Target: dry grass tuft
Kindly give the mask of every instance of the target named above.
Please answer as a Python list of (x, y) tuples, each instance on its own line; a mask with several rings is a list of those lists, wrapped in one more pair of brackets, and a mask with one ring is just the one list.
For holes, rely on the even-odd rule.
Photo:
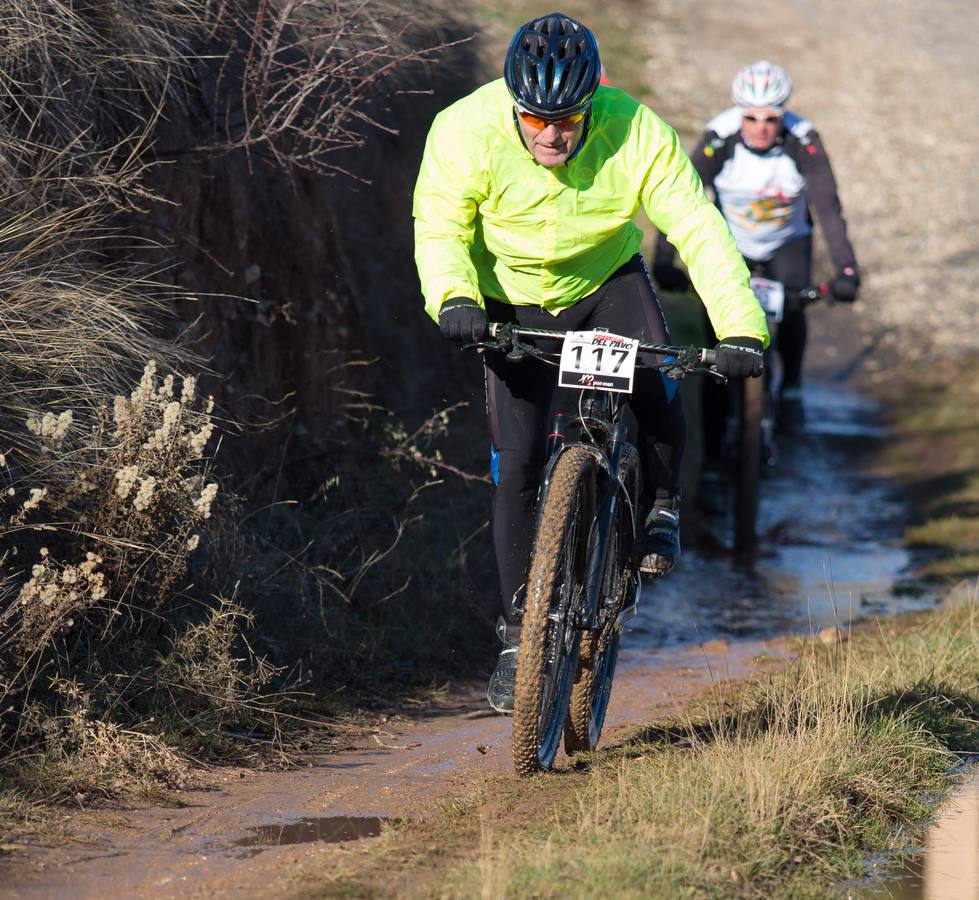
[[(698, 896), (826, 896), (843, 877), (860, 875), (867, 852), (906, 846), (909, 835), (928, 819), (929, 800), (948, 789), (947, 771), (960, 752), (979, 750), (979, 695), (976, 691), (978, 611), (974, 604), (961, 604), (904, 628), (882, 624), (880, 632), (830, 649), (814, 642), (794, 666), (736, 697), (719, 692), (702, 716), (648, 728), (631, 743), (595, 763), (588, 785), (532, 837), (502, 829), (486, 838), (482, 870), (496, 875), (482, 884), (505, 896), (592, 896), (601, 891), (624, 897), (691, 893)], [(478, 874), (458, 872), (451, 883), (462, 894), (479, 892)]]

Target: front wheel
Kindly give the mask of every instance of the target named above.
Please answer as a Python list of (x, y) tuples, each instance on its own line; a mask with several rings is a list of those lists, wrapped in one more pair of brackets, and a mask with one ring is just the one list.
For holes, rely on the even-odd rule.
[(619, 615), (627, 600), (636, 591), (638, 574), (630, 566), (634, 536), (632, 505), (638, 502), (639, 490), (638, 458), (632, 449), (620, 459), (619, 473), (622, 490), (616, 492), (613, 502), (595, 628), (582, 636), (577, 674), (571, 696), (564, 735), (565, 749), (568, 754), (593, 751), (597, 747), (603, 727), (612, 688), (620, 640)]
[(527, 582), (525, 611), (518, 655), (513, 718), (512, 754), (515, 769), (519, 775), (529, 775), (551, 767), (559, 746), (576, 670), (581, 633), (577, 619), (584, 596), (590, 527), (594, 516), (595, 479), (593, 457), (581, 447), (568, 447), (555, 464), (540, 510)]

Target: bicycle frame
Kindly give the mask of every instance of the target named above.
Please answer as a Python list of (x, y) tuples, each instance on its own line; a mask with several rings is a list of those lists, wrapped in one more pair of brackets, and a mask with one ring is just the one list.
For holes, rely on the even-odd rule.
[[(629, 496), (628, 490), (617, 475), (623, 452), (630, 447), (627, 428), (621, 421), (624, 405), (619, 398), (609, 392), (594, 390), (583, 392), (579, 407), (587, 407), (588, 411), (570, 418), (564, 413), (557, 413), (554, 420), (550, 453), (542, 474), (537, 506), (539, 517), (541, 506), (540, 500), (547, 490), (552, 472), (562, 454), (572, 447), (582, 447), (592, 456), (597, 466), (606, 476), (605, 494), (598, 502), (591, 532), (588, 537), (588, 567), (585, 583), (585, 595), (581, 619), (575, 624), (583, 630), (593, 629), (600, 609), (603, 573), (616, 504), (624, 499), (629, 506), (633, 537), (637, 531), (636, 510), (637, 498)], [(579, 427), (591, 439), (587, 440), (568, 441), (558, 429)], [(593, 436), (596, 431), (605, 432), (608, 447), (607, 451)], [(609, 407), (610, 416), (595, 415), (596, 404)], [(632, 609), (638, 604), (638, 591)]]
[[(535, 533), (538, 526), (542, 508), (541, 498), (546, 494), (554, 468), (563, 453), (570, 447), (582, 447), (592, 456), (597, 467), (606, 477), (606, 491), (598, 503), (588, 540), (588, 561), (582, 619), (576, 626), (585, 630), (594, 629), (601, 606), (602, 579), (615, 512), (615, 504), (624, 498), (629, 505), (633, 539), (637, 532), (637, 497), (630, 497), (626, 485), (622, 484), (618, 475), (622, 454), (633, 447), (628, 439), (628, 430), (622, 419), (625, 403), (622, 393), (591, 388), (580, 393), (577, 416), (560, 412), (555, 415), (549, 440), (548, 457), (543, 470), (536, 505)], [(705, 372), (714, 361), (714, 351), (640, 342), (639, 351), (665, 356), (664, 363), (651, 367), (672, 373), (676, 377), (690, 373)], [(522, 342), (521, 337), (565, 339), (563, 332), (492, 323), (489, 330), (492, 338), (503, 338), (515, 350), (554, 364), (547, 353)], [(630, 607), (618, 610), (619, 624), (630, 619), (637, 609), (641, 580), (636, 578), (636, 594)], [(584, 439), (569, 441), (564, 434), (570, 428), (579, 428)], [(498, 344), (481, 343), (472, 346), (501, 348)]]

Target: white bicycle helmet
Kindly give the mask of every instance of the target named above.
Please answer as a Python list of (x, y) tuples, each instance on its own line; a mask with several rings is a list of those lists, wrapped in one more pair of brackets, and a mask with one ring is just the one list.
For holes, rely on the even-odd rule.
[(743, 68), (737, 74), (732, 82), (731, 95), (735, 103), (742, 108), (764, 108), (782, 111), (791, 96), (792, 84), (788, 75), (783, 68), (767, 60), (761, 60)]

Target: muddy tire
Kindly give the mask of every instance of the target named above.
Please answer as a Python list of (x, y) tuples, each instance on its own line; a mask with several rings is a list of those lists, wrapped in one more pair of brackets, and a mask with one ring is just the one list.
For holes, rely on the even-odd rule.
[(585, 632), (581, 641), (578, 672), (572, 692), (564, 734), (565, 751), (568, 755), (596, 750), (600, 738), (611, 693), (620, 640), (620, 630), (614, 627), (604, 650), (598, 647), (598, 631)]
[(763, 378), (747, 378), (742, 381), (740, 428), (735, 493), (734, 545), (737, 552), (749, 551), (755, 548), (759, 497), (759, 484), (762, 459), (762, 422), (765, 398)]
[[(597, 747), (602, 731), (613, 682), (620, 640), (620, 630), (612, 624), (623, 607), (629, 587), (637, 575), (630, 573), (630, 560), (634, 541), (633, 518), (628, 504), (620, 493), (616, 498), (612, 514), (613, 522), (605, 558), (596, 628), (584, 633), (579, 651), (579, 660), (564, 732), (565, 751), (569, 754), (592, 751)], [(620, 480), (634, 503), (638, 501), (639, 489), (638, 459), (634, 450), (620, 461)]]
[(594, 513), (595, 480), (593, 456), (581, 447), (569, 447), (555, 464), (540, 510), (527, 582), (525, 609), (518, 656), (513, 717), (512, 757), (515, 769), (519, 775), (529, 775), (550, 768), (560, 743), (576, 670), (581, 633), (576, 618), (583, 599), (587, 565), (589, 532)]

